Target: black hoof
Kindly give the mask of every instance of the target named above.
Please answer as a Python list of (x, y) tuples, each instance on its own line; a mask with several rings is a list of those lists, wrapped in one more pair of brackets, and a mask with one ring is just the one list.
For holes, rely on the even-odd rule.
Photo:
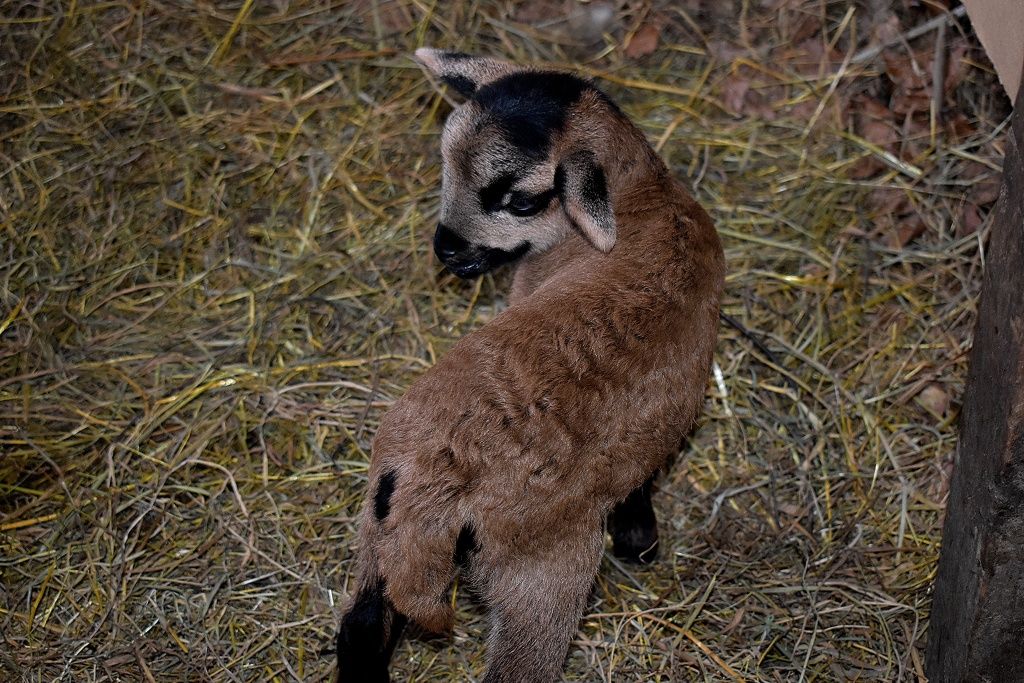
[(656, 527), (647, 528), (643, 527), (635, 527), (625, 530), (612, 532), (613, 552), (616, 557), (625, 561), (638, 564), (648, 564), (653, 562), (657, 559), (659, 546), (658, 536)]
[(393, 650), (406, 621), (405, 617), (395, 611), (383, 592), (383, 584), (378, 584), (360, 590), (342, 619), (336, 641), (337, 671), (336, 683), (390, 683), (388, 664)]
[(613, 539), (613, 552), (616, 557), (626, 561), (641, 564), (649, 564), (657, 558), (658, 550), (658, 536), (656, 516), (651, 503), (653, 477), (633, 491), (629, 496), (614, 507), (608, 519), (608, 529)]

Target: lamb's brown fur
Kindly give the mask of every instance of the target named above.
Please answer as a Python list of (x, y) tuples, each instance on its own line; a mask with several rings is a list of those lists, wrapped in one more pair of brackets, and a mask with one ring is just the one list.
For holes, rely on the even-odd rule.
[[(585, 145), (603, 167), (616, 224), (615, 246), (605, 255), (578, 232), (570, 232), (551, 248), (525, 256), (515, 271), (509, 308), (481, 329), (464, 337), (387, 412), (374, 439), (368, 502), (361, 521), (359, 557), (360, 589), (381, 586), (394, 609), (430, 631), (449, 630), (454, 615), (445, 596), (458, 569), (455, 554), (457, 541), (473, 538), (465, 574), (494, 613), (487, 681), (555, 681), (594, 579), (603, 547), (603, 523), (609, 511), (662, 467), (694, 424), (701, 406), (715, 343), (724, 268), (722, 250), (710, 217), (671, 175), (639, 131), (595, 93), (586, 93), (573, 109), (551, 152), (555, 159)], [(386, 472), (394, 485), (381, 520), (372, 503)]]

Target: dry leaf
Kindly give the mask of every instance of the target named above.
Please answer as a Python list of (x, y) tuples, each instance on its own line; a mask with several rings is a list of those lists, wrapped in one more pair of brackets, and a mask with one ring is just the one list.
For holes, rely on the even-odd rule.
[(781, 503), (777, 506), (779, 511), (788, 516), (796, 518), (801, 518), (806, 515), (807, 511), (806, 505), (804, 506), (788, 503)]
[[(884, 150), (895, 153), (900, 136), (892, 121), (892, 112), (875, 98), (864, 95), (854, 97), (851, 101), (852, 108), (855, 114), (854, 118), (855, 130), (863, 139)], [(849, 169), (849, 177), (856, 179), (866, 178), (876, 174), (886, 166), (875, 154), (867, 154)]]
[(624, 51), (626, 56), (633, 59), (648, 55), (654, 52), (657, 47), (660, 35), (661, 27), (653, 23), (647, 23), (640, 27), (633, 35), (626, 46)]
[(799, 12), (787, 12), (782, 15), (791, 23), (788, 27), (790, 34), (787, 40), (790, 44), (796, 44), (811, 38), (820, 33), (821, 27), (821, 21), (818, 16), (807, 13)]
[(531, 0), (517, 4), (513, 15), (516, 21), (528, 24), (535, 24), (565, 17), (571, 9), (564, 0)]
[(924, 388), (917, 397), (919, 404), (935, 417), (939, 419), (944, 419), (947, 417), (950, 405), (950, 398), (942, 386), (936, 383), (931, 383)]
[(956, 231), (958, 237), (963, 237), (977, 232), (983, 224), (984, 220), (978, 207), (972, 203), (966, 203), (963, 208), (961, 222)]
[(930, 72), (931, 54), (920, 54), (908, 55), (905, 50), (884, 52), (882, 56), (885, 63), (885, 71), (892, 83), (891, 110), (901, 116), (928, 115), (931, 107), (931, 77)]
[(907, 214), (911, 209), (910, 202), (905, 191), (898, 188), (883, 188), (874, 189), (870, 196), (869, 203), (873, 210), (871, 216), (881, 219)]
[(384, 3), (376, 6), (371, 0), (354, 0), (353, 4), (355, 13), (362, 18), (370, 28), (379, 20), (380, 26), (386, 34), (404, 33), (411, 29), (415, 23), (415, 19), (408, 7), (402, 3)]
[(981, 207), (989, 206), (995, 203), (999, 198), (1001, 191), (1001, 174), (997, 173), (994, 175), (983, 179), (979, 181), (975, 180), (970, 192), (970, 197), (971, 201)]
[(957, 88), (966, 76), (968, 72), (968, 65), (966, 60), (967, 50), (967, 46), (963, 40), (958, 39), (951, 46), (948, 52), (946, 66), (946, 72), (943, 86), (946, 93), (950, 93)]
[(965, 139), (974, 133), (976, 129), (975, 124), (962, 112), (957, 111), (949, 113), (945, 118), (945, 126), (947, 133), (950, 137), (950, 142), (957, 142)]
[(726, 80), (722, 90), (722, 97), (725, 108), (731, 113), (735, 115), (739, 115), (743, 113), (745, 99), (750, 88), (750, 80), (737, 73), (733, 73)]
[(912, 216), (900, 222), (895, 232), (890, 235), (890, 245), (895, 249), (901, 249), (925, 232), (927, 226), (920, 217)]
[(901, 249), (926, 231), (927, 225), (921, 217), (905, 191), (897, 188), (878, 188), (871, 193), (868, 203), (872, 210), (870, 214), (876, 225), (875, 238), (884, 240), (893, 249)]
[(722, 631), (723, 633), (728, 634), (737, 628), (741, 624), (746, 611), (746, 607), (742, 607), (736, 611), (730, 621)]
[(785, 62), (795, 72), (809, 78), (817, 79), (823, 71), (827, 72), (836, 69), (843, 59), (843, 54), (834, 48), (826, 50), (827, 46), (822, 43), (821, 39), (810, 38), (801, 42), (791, 49), (784, 50), (777, 54), (777, 58)]

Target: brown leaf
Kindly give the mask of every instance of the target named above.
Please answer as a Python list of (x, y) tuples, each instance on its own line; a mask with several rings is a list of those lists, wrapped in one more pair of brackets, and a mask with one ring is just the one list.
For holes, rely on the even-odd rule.
[[(859, 135), (874, 145), (884, 150), (895, 153), (900, 136), (893, 123), (891, 111), (875, 98), (860, 94), (851, 100), (855, 129)], [(886, 166), (874, 153), (863, 157), (849, 169), (850, 177), (856, 179), (866, 178), (875, 175)]]
[(806, 515), (808, 509), (804, 506), (801, 506), (789, 503), (780, 503), (778, 506), (778, 510), (789, 517), (801, 518)]
[(972, 203), (966, 203), (963, 208), (961, 222), (956, 231), (958, 237), (963, 237), (977, 232), (980, 228), (984, 221), (978, 206)]
[(945, 126), (947, 133), (951, 138), (951, 142), (955, 142), (963, 140), (975, 132), (975, 126), (971, 121), (963, 112), (955, 111), (945, 117)]
[(803, 100), (789, 108), (789, 116), (797, 120), (806, 121), (810, 121), (817, 110), (819, 103), (816, 99), (809, 98)]
[(921, 218), (916, 216), (912, 216), (900, 222), (895, 232), (891, 234), (890, 245), (895, 249), (901, 249), (925, 232), (927, 226)]
[(811, 38), (819, 33), (821, 26), (820, 19), (816, 16), (807, 13), (795, 11), (780, 13), (786, 22), (791, 33), (788, 37), (789, 44), (796, 44)]
[(924, 388), (920, 393), (917, 398), (918, 403), (930, 413), (938, 419), (946, 419), (950, 405), (950, 398), (946, 391), (938, 383), (931, 383)]
[(763, 121), (773, 121), (777, 119), (779, 115), (779, 107), (768, 98), (765, 90), (758, 89), (753, 91), (753, 89), (748, 91), (744, 100), (744, 112), (747, 116)]
[(912, 56), (901, 50), (882, 53), (885, 64), (885, 70), (893, 86), (891, 104), (892, 111), (901, 116), (929, 113), (931, 104), (930, 69), (931, 55), (917, 54)]
[(738, 610), (737, 610), (730, 621), (722, 631), (723, 633), (728, 634), (737, 628), (742, 622), (746, 609), (745, 607), (742, 607)]
[(998, 173), (993, 176), (978, 180), (973, 184), (970, 193), (970, 200), (980, 207), (986, 207), (995, 203), (999, 197), (1001, 192), (1001, 174)]
[(968, 72), (968, 64), (966, 60), (967, 50), (966, 44), (963, 40), (957, 39), (950, 47), (948, 52), (946, 66), (946, 72), (943, 86), (946, 93), (949, 93), (956, 89), (966, 76)]
[(566, 16), (570, 9), (564, 0), (529, 0), (525, 2), (517, 3), (513, 16), (519, 23), (535, 24)]
[(750, 80), (738, 73), (733, 73), (726, 80), (722, 90), (722, 97), (725, 108), (731, 113), (735, 115), (743, 114), (745, 99), (750, 88)]
[(891, 249), (901, 249), (925, 232), (927, 225), (919, 215), (905, 191), (895, 188), (878, 188), (871, 193), (867, 203), (872, 209), (870, 215), (876, 225), (875, 238), (885, 240)]
[(869, 202), (873, 210), (872, 215), (879, 218), (892, 217), (905, 214), (911, 209), (910, 202), (905, 191), (897, 188), (879, 188), (872, 191)]
[(632, 35), (624, 49), (625, 55), (629, 58), (634, 59), (651, 54), (656, 50), (659, 40), (661, 27), (654, 23), (647, 23), (642, 26)]
[(827, 50), (820, 38), (812, 38), (797, 44), (794, 48), (782, 51), (777, 56), (786, 62), (789, 68), (804, 76), (817, 79), (822, 72), (833, 70), (842, 62), (843, 56), (840, 52), (833, 48)]
[(866, 140), (883, 148), (883, 150), (888, 150), (889, 146), (899, 138), (891, 122), (878, 119), (867, 119), (861, 126), (860, 135)]
[(363, 21), (372, 28), (379, 19), (380, 26), (386, 34), (403, 33), (411, 29), (416, 21), (407, 6), (403, 3), (383, 3), (377, 6), (370, 0), (353, 0), (354, 11), (357, 16), (361, 16)]

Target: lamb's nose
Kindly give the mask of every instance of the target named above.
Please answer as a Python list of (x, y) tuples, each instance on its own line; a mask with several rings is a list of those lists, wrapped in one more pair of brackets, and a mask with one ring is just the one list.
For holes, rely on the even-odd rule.
[(433, 243), (435, 252), (440, 259), (444, 261), (452, 258), (464, 251), (469, 247), (469, 243), (444, 225), (439, 223), (433, 239)]

